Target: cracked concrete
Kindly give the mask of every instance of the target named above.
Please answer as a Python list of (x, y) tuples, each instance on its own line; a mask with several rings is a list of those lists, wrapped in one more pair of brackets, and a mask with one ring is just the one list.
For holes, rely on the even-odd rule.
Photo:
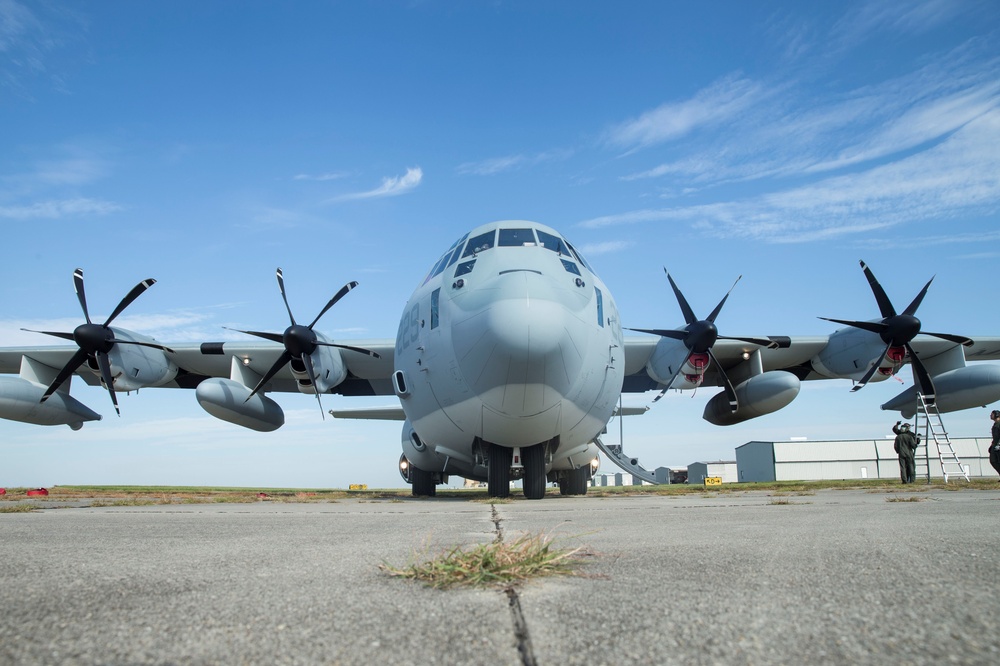
[[(785, 497), (781, 505), (764, 492), (675, 497), (553, 498), (486, 505), (450, 499), (314, 504), (194, 505), (58, 509), (0, 515), (0, 662), (21, 664), (222, 663), (329, 664), (372, 662), (392, 664), (714, 664), (719, 663), (992, 664), (1000, 661), (1000, 639), (991, 625), (1000, 588), (1000, 491), (914, 491), (920, 502), (888, 502), (889, 494), (835, 490)], [(538, 579), (509, 590), (435, 590), (380, 574), (380, 562), (403, 563), (457, 544), (482, 543), (515, 533), (548, 533), (559, 546), (585, 546), (595, 554), (581, 577)], [(941, 579), (942, 562), (951, 576)]]

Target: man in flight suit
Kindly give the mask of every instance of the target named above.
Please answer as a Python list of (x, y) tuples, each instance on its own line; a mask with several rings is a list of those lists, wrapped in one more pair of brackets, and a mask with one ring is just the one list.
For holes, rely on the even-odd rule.
[(914, 455), (920, 441), (920, 436), (910, 432), (910, 424), (898, 421), (892, 430), (896, 435), (894, 443), (894, 449), (898, 455), (899, 461), (901, 480), (903, 484), (913, 483), (915, 479), (915, 459)]

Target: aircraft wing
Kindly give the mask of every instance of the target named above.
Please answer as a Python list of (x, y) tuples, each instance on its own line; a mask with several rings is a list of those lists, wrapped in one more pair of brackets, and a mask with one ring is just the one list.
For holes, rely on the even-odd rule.
[[(169, 388), (194, 388), (205, 379), (211, 377), (230, 378), (233, 357), (240, 359), (244, 366), (263, 376), (283, 352), (283, 346), (274, 343), (206, 342), (198, 344), (167, 344), (173, 352), (167, 356), (179, 368), (175, 378), (157, 386)], [(379, 353), (380, 358), (345, 350), (342, 355), (348, 370), (348, 378), (332, 391), (347, 396), (370, 395), (394, 395), (391, 380), (394, 359), (395, 341), (390, 339), (373, 340), (350, 340), (351, 344)], [(62, 368), (78, 350), (73, 346), (0, 348), (0, 374), (19, 374), (24, 356), (53, 369)], [(298, 392), (297, 384), (287, 364), (271, 380), (268, 391), (285, 392)], [(89, 385), (100, 385), (100, 377), (83, 366), (75, 374)]]
[[(829, 336), (761, 336), (772, 340), (779, 345), (776, 349), (763, 348), (735, 340), (718, 340), (713, 347), (713, 353), (728, 374), (740, 377), (739, 367), (751, 360), (743, 356), (750, 356), (759, 351), (762, 371), (782, 370), (793, 373), (801, 380), (815, 380), (827, 378), (815, 372), (809, 361), (824, 349), (829, 341)], [(665, 388), (649, 376), (645, 369), (659, 341), (656, 337), (630, 337), (625, 339), (625, 373), (623, 392), (644, 392)], [(974, 345), (963, 349), (966, 361), (1000, 361), (1000, 337), (984, 337), (972, 337)], [(924, 335), (919, 335), (910, 343), (914, 350), (925, 362), (956, 348), (956, 343)], [(722, 386), (722, 380), (716, 368), (710, 367), (705, 376), (705, 385)]]

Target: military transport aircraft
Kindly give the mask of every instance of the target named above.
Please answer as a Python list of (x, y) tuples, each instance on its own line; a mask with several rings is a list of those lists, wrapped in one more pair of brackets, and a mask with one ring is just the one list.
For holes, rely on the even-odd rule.
[(508, 221), (482, 225), (455, 241), (424, 277), (404, 308), (395, 340), (353, 340), (343, 345), (314, 330), (320, 318), (357, 284), (345, 285), (307, 325), (298, 324), (288, 305), (281, 269), (276, 275), (291, 325), (282, 333), (242, 331), (266, 342), (217, 342), (166, 346), (149, 337), (110, 325), (115, 318), (155, 282), (151, 279), (138, 283), (102, 325), (90, 320), (81, 269), (73, 277), (85, 321), (72, 332), (37, 331), (69, 341), (75, 345), (0, 349), (0, 372), (17, 376), (0, 376), (0, 417), (41, 425), (65, 424), (76, 430), (101, 416), (69, 395), (70, 381), (75, 374), (91, 385), (104, 385), (118, 411), (116, 392), (149, 387), (192, 388), (201, 407), (219, 419), (259, 431), (273, 431), (284, 423), (284, 413), (267, 392), (335, 393), (347, 396), (396, 395), (400, 407), (331, 411), (339, 417), (397, 419), (402, 421), (400, 470), (416, 495), (432, 495), (449, 474), (487, 481), (490, 497), (508, 496), (511, 478), (522, 478), (525, 497), (542, 498), (547, 481), (557, 482), (563, 495), (584, 494), (598, 458), (599, 436), (615, 413), (621, 393), (722, 386), (705, 408), (704, 419), (716, 425), (730, 425), (776, 411), (794, 400), (804, 379), (850, 378), (857, 388), (889, 377), (907, 362), (913, 366), (917, 384), (882, 406), (911, 416), (920, 392), (945, 412), (986, 405), (1000, 399), (1000, 365), (966, 365), (967, 360), (1000, 360), (1000, 337), (970, 339), (950, 334), (922, 334), (915, 313), (930, 284), (898, 315), (869, 268), (862, 264), (883, 318), (869, 321), (831, 319), (845, 327), (826, 337), (726, 337), (714, 325), (728, 293), (706, 319), (698, 319), (672, 277), (667, 276), (686, 322), (676, 329), (634, 329), (648, 336), (624, 338), (618, 309), (610, 292), (577, 250), (553, 228), (530, 222)]

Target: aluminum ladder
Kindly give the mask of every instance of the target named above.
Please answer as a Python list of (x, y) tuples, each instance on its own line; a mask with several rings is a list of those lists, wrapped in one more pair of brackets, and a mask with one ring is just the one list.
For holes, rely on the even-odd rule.
[[(947, 483), (950, 476), (963, 476), (968, 483), (970, 479), (968, 467), (963, 465), (957, 455), (945, 429), (941, 415), (933, 396), (925, 396), (918, 393), (917, 398), (917, 405), (915, 431), (919, 432), (922, 418), (924, 427), (923, 444), (926, 448), (924, 457), (927, 465), (927, 478), (930, 482), (930, 471), (929, 456), (931, 439), (935, 442), (937, 453), (945, 483)], [(957, 470), (949, 475), (949, 466)]]

